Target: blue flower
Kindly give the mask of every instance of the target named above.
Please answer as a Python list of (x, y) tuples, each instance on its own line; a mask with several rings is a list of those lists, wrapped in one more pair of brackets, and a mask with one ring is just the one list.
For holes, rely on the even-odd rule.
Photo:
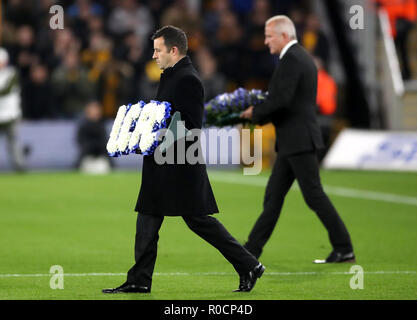
[(239, 118), (240, 113), (252, 105), (256, 105), (263, 102), (267, 96), (268, 92), (264, 92), (255, 89), (249, 90), (243, 88), (239, 88), (231, 93), (224, 93), (216, 96), (205, 104), (204, 117), (204, 127), (212, 126), (216, 126), (220, 127), (245, 122), (248, 120)]
[[(118, 157), (122, 155), (127, 155), (131, 153), (135, 153), (138, 151), (144, 155), (152, 155), (159, 143), (160, 143), (158, 131), (167, 127), (167, 121), (171, 115), (171, 103), (164, 101), (160, 102), (155, 100), (149, 102), (163, 107), (163, 109), (150, 106), (149, 107), (144, 118), (141, 118), (142, 111), (146, 104), (142, 99), (137, 103), (140, 109), (140, 114), (137, 109), (136, 109), (130, 113), (128, 117), (126, 117), (132, 106), (131, 102), (126, 108), (124, 114), (125, 120), (131, 122), (128, 129), (124, 125), (123, 131), (120, 125), (120, 121), (124, 122), (124, 119), (119, 121), (117, 136), (116, 145), (121, 141), (123, 146), (125, 146), (127, 142), (131, 148), (128, 147), (124, 150), (120, 150), (108, 152), (108, 155), (112, 157)], [(147, 146), (146, 150), (141, 150), (139, 148), (142, 137), (146, 138), (143, 144)], [(146, 132), (146, 128), (152, 128), (150, 132)], [(155, 112), (151, 118), (149, 112), (151, 113)], [(151, 124), (146, 122), (148, 121), (155, 121)], [(137, 126), (142, 126), (143, 130)]]

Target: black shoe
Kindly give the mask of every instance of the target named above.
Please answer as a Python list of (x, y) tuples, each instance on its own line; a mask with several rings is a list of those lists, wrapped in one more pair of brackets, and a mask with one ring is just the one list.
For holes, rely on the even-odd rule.
[(112, 289), (103, 289), (102, 292), (105, 293), (150, 293), (150, 287), (145, 286), (141, 286), (133, 284), (132, 284), (125, 283), (120, 286), (116, 288)]
[(317, 259), (312, 262), (318, 264), (333, 263), (355, 263), (356, 261), (354, 253), (352, 252), (344, 254), (339, 252), (333, 251), (332, 251), (328, 257), (324, 260), (319, 260)]
[(252, 290), (256, 283), (257, 279), (261, 277), (265, 270), (265, 268), (260, 262), (254, 269), (250, 271), (246, 274), (240, 276), (240, 280), (239, 287), (238, 289), (234, 290), (234, 292), (248, 292)]

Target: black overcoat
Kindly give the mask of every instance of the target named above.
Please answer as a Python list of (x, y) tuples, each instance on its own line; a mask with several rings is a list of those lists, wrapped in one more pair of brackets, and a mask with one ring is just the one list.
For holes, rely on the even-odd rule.
[[(207, 174), (205, 163), (189, 164), (186, 160), (185, 164), (159, 164), (155, 161), (154, 155), (143, 157), (142, 182), (135, 210), (142, 214), (164, 216), (188, 216), (212, 214), (219, 212)], [(175, 111), (179, 111), (187, 129), (201, 129), (202, 125), (204, 106), (204, 89), (197, 72), (191, 62), (190, 58), (186, 56), (175, 64), (174, 67), (165, 69), (161, 77), (156, 100), (171, 102), (171, 116)]]
[(288, 155), (321, 149), (324, 147), (316, 113), (317, 73), (317, 69), (311, 57), (302, 46), (297, 43), (290, 47), (278, 64), (274, 71), (268, 87), (269, 95), (264, 103), (254, 106), (252, 122), (262, 124), (269, 122), (274, 124), (276, 131), (276, 142), (275, 149), (281, 155)]

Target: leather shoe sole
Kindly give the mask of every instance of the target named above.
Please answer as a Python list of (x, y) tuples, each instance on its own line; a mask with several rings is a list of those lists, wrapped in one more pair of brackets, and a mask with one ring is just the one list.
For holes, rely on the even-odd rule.
[(103, 288), (102, 293), (108, 294), (123, 293), (150, 293), (150, 288), (145, 286), (140, 286), (134, 285), (128, 284), (130, 285), (123, 285), (119, 287), (112, 289), (104, 289)]
[(356, 263), (356, 259), (354, 254), (353, 252), (345, 254), (343, 254), (336, 252), (332, 252), (327, 259), (323, 260), (321, 260), (317, 259), (313, 261), (313, 263), (318, 264), (337, 263)]

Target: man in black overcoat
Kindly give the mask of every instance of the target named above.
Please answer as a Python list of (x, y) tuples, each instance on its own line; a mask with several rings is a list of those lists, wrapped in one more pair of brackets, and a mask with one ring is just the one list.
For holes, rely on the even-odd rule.
[[(153, 155), (144, 156), (142, 175), (142, 182), (135, 210), (138, 212), (135, 245), (135, 265), (128, 271), (126, 283), (114, 289), (104, 289), (103, 293), (123, 293), (134, 292), (147, 293), (151, 291), (152, 277), (157, 254), (158, 233), (165, 216), (181, 216), (190, 229), (221, 252), (224, 257), (232, 264), (240, 277), (239, 287), (236, 291), (250, 291), (254, 286), (256, 281), (262, 274), (265, 268), (254, 256), (233, 238), (220, 222), (211, 215), (219, 212), (207, 174), (205, 164), (200, 163), (192, 164), (186, 160), (182, 165), (180, 160), (173, 164), (158, 164)], [(167, 101), (171, 103), (171, 113), (179, 111), (188, 130), (201, 129), (204, 109), (204, 90), (197, 72), (186, 54), (187, 50), (187, 39), (185, 34), (181, 29), (171, 26), (166, 26), (157, 31), (152, 38), (154, 42), (154, 52), (153, 57), (163, 73), (162, 73), (156, 99), (160, 101)]]
[(261, 254), (264, 246), (270, 237), (278, 220), (285, 196), (296, 178), (306, 203), (316, 214), (327, 230), (333, 250), (325, 260), (315, 260), (316, 263), (347, 262), (355, 261), (350, 235), (336, 210), (323, 190), (320, 179), (317, 151), (324, 147), (316, 116), (317, 70), (311, 56), (297, 43), (295, 30), (293, 22), (287, 17), (282, 15), (270, 18), (265, 25), (265, 43), (269, 48), (271, 54), (279, 56), (279, 62), (274, 71), (268, 87), (269, 95), (264, 103), (250, 107), (241, 114), (242, 118), (251, 119), (253, 123), (263, 124), (272, 122), (276, 130), (276, 144), (277, 158), (267, 185), (263, 205), (263, 210), (250, 233), (245, 247), (258, 258)]

